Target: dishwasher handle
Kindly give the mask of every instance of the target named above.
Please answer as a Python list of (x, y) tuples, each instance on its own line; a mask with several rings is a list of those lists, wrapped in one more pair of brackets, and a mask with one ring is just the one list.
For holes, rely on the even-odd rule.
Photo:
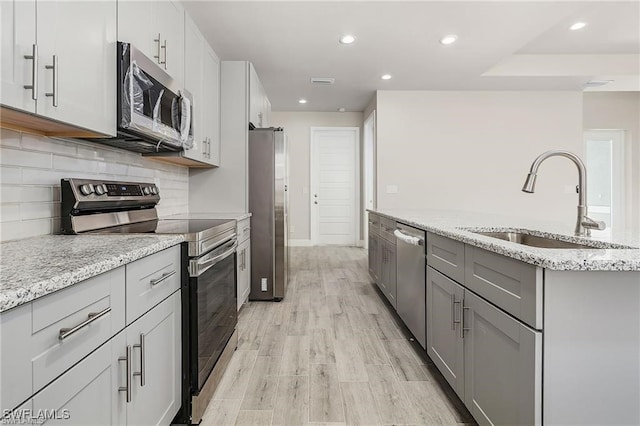
[(424, 240), (425, 239), (405, 234), (401, 230), (397, 229), (393, 232), (395, 237), (404, 242), (412, 245), (419, 246), (424, 246)]

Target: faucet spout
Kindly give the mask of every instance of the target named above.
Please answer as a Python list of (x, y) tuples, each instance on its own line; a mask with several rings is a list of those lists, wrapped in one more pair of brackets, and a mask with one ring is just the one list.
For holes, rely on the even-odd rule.
[(590, 229), (604, 229), (604, 223), (588, 218), (587, 213), (587, 179), (586, 168), (583, 162), (577, 155), (567, 151), (557, 150), (552, 150), (543, 153), (535, 159), (531, 166), (529, 173), (523, 186), (521, 191), (532, 194), (535, 190), (535, 183), (539, 167), (545, 160), (551, 157), (558, 156), (567, 158), (575, 164), (578, 170), (578, 214), (575, 232), (576, 236), (590, 236)]

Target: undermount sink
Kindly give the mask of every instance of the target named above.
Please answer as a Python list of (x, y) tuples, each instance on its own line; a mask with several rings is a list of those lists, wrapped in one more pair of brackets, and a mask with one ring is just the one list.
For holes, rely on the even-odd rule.
[[(511, 232), (505, 231), (501, 232), (479, 231), (470, 231), (473, 233), (499, 239), (528, 246), (541, 248), (564, 249), (597, 249), (597, 247), (586, 245), (550, 238), (533, 235), (521, 232)], [(619, 247), (610, 247), (614, 249)]]

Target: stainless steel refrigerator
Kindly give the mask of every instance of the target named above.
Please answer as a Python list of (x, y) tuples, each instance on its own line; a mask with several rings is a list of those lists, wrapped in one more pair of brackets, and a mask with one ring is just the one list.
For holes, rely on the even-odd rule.
[(249, 131), (248, 171), (249, 179), (249, 210), (252, 214), (251, 219), (251, 281), (250, 300), (282, 300), (285, 296), (288, 279), (288, 195), (287, 191), (288, 179), (288, 168), (286, 144), (284, 132), (282, 128), (257, 128)]

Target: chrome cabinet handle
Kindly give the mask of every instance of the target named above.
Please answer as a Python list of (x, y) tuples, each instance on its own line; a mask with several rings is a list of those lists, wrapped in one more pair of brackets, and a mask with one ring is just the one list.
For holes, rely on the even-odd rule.
[(132, 376), (140, 376), (140, 385), (145, 387), (145, 356), (146, 358), (145, 351), (145, 335), (142, 333), (140, 333), (140, 344), (133, 344), (133, 348), (140, 348), (140, 372), (134, 372)]
[(162, 64), (161, 59), (161, 35), (162, 34), (158, 33), (158, 37), (154, 39), (154, 42), (157, 42), (157, 54), (153, 57), (157, 59), (157, 63), (160, 64)]
[(87, 326), (98, 319), (107, 314), (111, 311), (111, 307), (109, 307), (104, 310), (100, 312), (96, 313), (89, 313), (87, 320), (86, 320), (72, 328), (60, 328), (59, 333), (58, 340), (62, 341), (74, 334), (81, 329)]
[(249, 231), (250, 230), (250, 226), (246, 227), (243, 229), (243, 234)]
[(163, 65), (165, 70), (167, 69), (167, 41), (165, 38), (164, 43), (161, 47), (164, 51), (164, 60), (161, 62), (159, 63)]
[(24, 59), (32, 59), (32, 77), (30, 85), (23, 85), (24, 89), (31, 90), (33, 95), (31, 96), (32, 100), (37, 100), (38, 86), (38, 80), (37, 76), (38, 70), (38, 47), (35, 43), (32, 46), (32, 55), (24, 55)]
[(53, 97), (52, 102), (54, 107), (58, 107), (58, 77), (59, 73), (58, 60), (58, 56), (53, 54), (53, 65), (45, 65), (45, 69), (49, 69), (52, 70), (53, 88), (52, 92), (45, 93), (45, 97)]
[(173, 271), (165, 273), (164, 272), (160, 278), (150, 280), (150, 285), (153, 286), (157, 285), (166, 280), (172, 276), (176, 274), (176, 270), (173, 270)]
[(119, 357), (117, 361), (125, 361), (126, 377), (125, 387), (119, 387), (118, 390), (120, 392), (126, 392), (126, 402), (128, 403), (132, 401), (132, 388), (131, 383), (132, 361), (132, 348), (129, 344), (126, 348), (126, 355), (123, 357)]
[(464, 337), (464, 331), (470, 331), (471, 329), (472, 328), (466, 327), (465, 326), (465, 318), (464, 311), (472, 309), (469, 307), (465, 307), (463, 306), (461, 321), (462, 321), (461, 333), (461, 337), (465, 338)]
[(458, 319), (456, 319), (456, 311), (455, 306), (461, 304), (461, 301), (457, 301), (455, 300), (455, 296), (453, 293), (451, 296), (452, 305), (451, 303), (452, 309), (452, 330), (455, 330), (455, 326), (456, 324), (460, 324), (461, 321)]

